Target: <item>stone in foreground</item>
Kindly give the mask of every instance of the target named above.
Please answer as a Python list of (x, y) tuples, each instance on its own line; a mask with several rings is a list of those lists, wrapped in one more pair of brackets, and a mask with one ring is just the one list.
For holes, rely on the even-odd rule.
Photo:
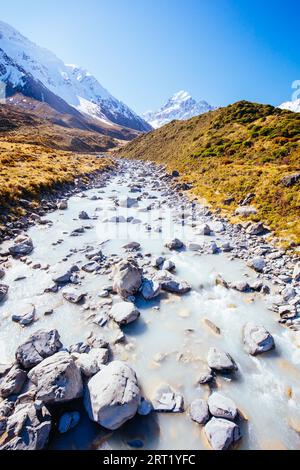
[(126, 325), (134, 321), (140, 316), (140, 312), (139, 311), (132, 302), (127, 302), (123, 301), (125, 302), (120, 302), (115, 304), (111, 309), (110, 314), (114, 321), (120, 325)]
[(231, 356), (226, 352), (220, 349), (212, 347), (209, 351), (207, 359), (209, 367), (214, 370), (222, 372), (222, 371), (226, 372), (227, 371), (235, 371), (237, 370), (237, 366), (235, 362)]
[(28, 377), (37, 387), (36, 398), (47, 404), (60, 403), (66, 402), (80, 397), (83, 391), (83, 387), (80, 369), (78, 368), (70, 354), (66, 352), (59, 352), (43, 361), (29, 372)]
[(141, 285), (142, 281), (142, 271), (134, 260), (132, 259), (122, 261), (113, 267), (113, 288), (121, 297), (126, 298), (129, 296), (135, 295), (138, 291)]
[(226, 397), (219, 393), (215, 391), (208, 399), (208, 404), (209, 410), (212, 415), (217, 418), (222, 418), (227, 419), (233, 421), (237, 417), (238, 411), (236, 406), (234, 402), (230, 398)]
[(256, 325), (250, 322), (245, 325), (243, 334), (243, 338), (245, 349), (249, 354), (253, 355), (257, 355), (265, 352), (275, 348), (275, 344), (273, 336), (262, 326)]
[(203, 425), (206, 424), (210, 417), (207, 401), (203, 399), (196, 399), (191, 403), (189, 412), (191, 419), (199, 424)]
[(62, 347), (62, 343), (60, 341), (60, 337), (57, 330), (53, 330), (47, 331), (43, 330), (39, 330), (32, 335), (26, 342), (19, 346), (16, 352), (16, 359), (19, 364), (26, 369), (29, 369), (35, 366), (41, 362), (46, 358), (54, 354)]
[(120, 361), (113, 361), (101, 370), (93, 377), (89, 380), (86, 391), (84, 403), (88, 413), (91, 419), (107, 429), (113, 430), (117, 429), (130, 419), (134, 417), (137, 412), (141, 399), (140, 391), (135, 373), (131, 367), (125, 363)]
[(238, 441), (241, 437), (239, 426), (233, 422), (225, 419), (213, 417), (205, 426), (205, 433), (208, 440), (211, 446), (215, 450), (226, 450), (233, 444)]
[(6, 398), (13, 394), (18, 394), (21, 390), (27, 378), (26, 372), (20, 369), (18, 365), (14, 364), (0, 379), (0, 397)]
[(12, 415), (8, 417), (5, 431), (1, 437), (0, 450), (42, 450), (47, 443), (51, 427), (51, 416), (46, 407), (39, 402), (27, 402), (29, 403), (19, 404), (16, 406)]

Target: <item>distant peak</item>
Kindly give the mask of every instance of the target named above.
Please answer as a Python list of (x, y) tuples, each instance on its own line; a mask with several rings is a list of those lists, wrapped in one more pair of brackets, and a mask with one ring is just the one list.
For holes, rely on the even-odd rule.
[(181, 90), (176, 93), (157, 111), (150, 111), (143, 114), (144, 119), (154, 128), (158, 128), (174, 120), (185, 120), (198, 115), (211, 111), (215, 108), (203, 100), (198, 102), (193, 99), (189, 92)]
[(184, 101), (192, 98), (190, 94), (186, 91), (182, 90), (180, 90), (171, 97), (171, 100), (174, 101)]

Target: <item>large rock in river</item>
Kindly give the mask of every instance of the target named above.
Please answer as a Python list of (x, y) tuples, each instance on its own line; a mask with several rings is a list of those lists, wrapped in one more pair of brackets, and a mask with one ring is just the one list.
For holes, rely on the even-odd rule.
[(134, 321), (140, 316), (140, 312), (139, 311), (132, 302), (127, 302), (123, 301), (125, 302), (120, 302), (115, 304), (111, 309), (110, 314), (114, 321), (120, 325), (125, 325), (130, 323)]
[(19, 346), (16, 352), (16, 359), (19, 364), (26, 369), (29, 369), (35, 366), (41, 362), (46, 358), (54, 354), (62, 347), (62, 343), (60, 341), (60, 337), (57, 330), (53, 330), (47, 331), (43, 330), (39, 330), (29, 337), (29, 338), (26, 342)]
[(138, 292), (142, 282), (142, 269), (138, 265), (133, 259), (127, 259), (129, 260), (124, 260), (114, 266), (113, 271), (113, 288), (118, 294), (124, 298), (134, 295)]
[(0, 397), (5, 398), (13, 394), (18, 394), (21, 390), (27, 378), (26, 372), (20, 368), (17, 364), (15, 364), (1, 376), (0, 374)]
[(213, 417), (205, 426), (205, 433), (209, 442), (211, 446), (214, 450), (225, 450), (229, 448), (234, 442), (238, 441), (241, 437), (239, 426), (233, 422), (225, 419), (217, 418)]
[(66, 352), (59, 352), (47, 358), (35, 367), (29, 372), (28, 377), (37, 387), (36, 396), (37, 398), (47, 404), (67, 402), (80, 397), (83, 391), (83, 387), (80, 369), (76, 365), (74, 360), (70, 354)]
[(140, 391), (135, 373), (131, 367), (125, 363), (120, 361), (113, 361), (101, 370), (89, 380), (85, 396), (85, 406), (91, 419), (106, 428), (112, 430), (118, 429), (121, 426), (128, 420), (134, 417), (137, 411), (141, 398)]
[(15, 257), (19, 257), (24, 256), (30, 254), (33, 250), (33, 244), (32, 239), (26, 236), (20, 236), (15, 239), (14, 244), (9, 249), (10, 254)]
[(276, 346), (272, 335), (262, 326), (254, 324), (250, 322), (245, 325), (243, 333), (243, 338), (245, 349), (249, 354), (253, 355), (257, 355), (263, 353), (272, 349)]

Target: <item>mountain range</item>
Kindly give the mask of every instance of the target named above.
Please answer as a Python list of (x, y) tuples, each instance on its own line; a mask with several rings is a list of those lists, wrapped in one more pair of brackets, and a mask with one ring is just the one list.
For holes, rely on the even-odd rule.
[(174, 94), (161, 108), (156, 111), (148, 111), (141, 116), (154, 128), (158, 128), (174, 120), (186, 120), (198, 115), (217, 109), (206, 102), (207, 101), (202, 100), (198, 102), (192, 98), (188, 92), (183, 90)]
[(6, 23), (0, 21), (0, 80), (6, 84), (6, 95), (9, 99), (10, 104), (14, 104), (14, 97), (19, 94), (25, 96), (24, 100), (18, 99), (18, 105), (27, 105), (26, 97), (32, 100), (31, 109), (38, 102), (45, 103), (57, 112), (70, 115), (81, 120), (83, 116), (97, 121), (98, 125), (103, 124), (106, 129), (115, 125), (131, 129), (140, 132), (145, 132), (151, 130), (151, 126), (126, 105), (111, 95), (98, 81), (93, 75), (78, 66), (66, 64), (51, 52), (39, 46), (32, 42)]

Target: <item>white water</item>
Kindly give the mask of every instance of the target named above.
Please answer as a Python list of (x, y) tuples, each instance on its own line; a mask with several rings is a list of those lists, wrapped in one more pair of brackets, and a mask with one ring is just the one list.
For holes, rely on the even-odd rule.
[[(101, 192), (96, 189), (86, 192), (89, 198), (96, 194), (104, 199), (96, 201), (75, 196), (70, 199), (68, 210), (55, 212), (44, 218), (53, 222), (52, 226), (34, 226), (28, 232), (36, 247), (30, 257), (33, 262), (51, 266), (48, 271), (35, 270), (18, 260), (11, 261), (6, 270), (5, 283), (10, 286), (8, 300), (0, 306), (0, 362), (12, 361), (16, 347), (38, 328), (57, 328), (65, 347), (80, 341), (84, 341), (91, 330), (101, 328), (91, 324), (91, 313), (63, 300), (61, 292), (54, 294), (44, 294), (44, 289), (50, 285), (53, 274), (68, 269), (73, 263), (81, 266), (87, 262), (84, 253), (78, 251), (65, 261), (61, 261), (73, 248), (80, 250), (90, 245), (96, 248), (102, 241), (110, 240), (102, 246), (103, 253), (108, 256), (114, 253), (124, 256), (123, 244), (131, 240), (141, 242), (142, 253), (163, 254), (175, 262), (177, 276), (190, 282), (193, 288), (191, 293), (180, 297), (166, 294), (153, 301), (136, 300), (142, 315), (135, 323), (125, 328), (128, 345), (115, 346), (114, 356), (129, 362), (136, 371), (144, 395), (151, 399), (159, 385), (167, 383), (184, 396), (186, 409), (195, 397), (209, 397), (210, 387), (196, 385), (201, 363), (205, 362), (209, 347), (217, 346), (230, 353), (237, 363), (240, 370), (233, 376), (217, 376), (216, 387), (234, 400), (242, 414), (249, 419), (242, 424), (243, 437), (237, 448), (242, 449), (299, 449), (300, 436), (292, 427), (300, 428), (300, 342), (299, 333), (291, 332), (278, 325), (276, 315), (267, 309), (264, 298), (259, 294), (243, 294), (214, 285), (215, 274), (220, 273), (227, 280), (241, 280), (246, 275), (255, 280), (256, 274), (238, 260), (230, 261), (227, 254), (201, 255), (187, 251), (173, 253), (164, 248), (164, 240), (175, 234), (186, 240), (202, 241), (204, 237), (197, 237), (190, 226), (183, 229), (179, 223), (171, 223), (172, 215), (166, 205), (147, 212), (140, 212), (140, 208), (159, 201), (144, 197), (137, 208), (118, 210), (118, 215), (133, 216), (153, 225), (159, 216), (165, 217), (163, 234), (146, 232), (143, 225), (101, 223), (104, 217), (116, 215), (112, 198), (128, 194), (130, 181), (136, 184), (137, 172), (135, 167), (135, 180), (130, 180), (132, 173), (114, 177)], [(141, 439), (147, 449), (199, 449), (208, 448), (202, 428), (191, 421), (187, 413), (170, 415), (153, 413), (147, 417), (137, 417), (117, 432), (110, 433), (90, 422), (83, 412), (80, 425), (65, 436), (55, 436), (51, 444), (53, 448), (99, 448), (126, 449), (128, 440)], [(242, 329), (247, 320), (263, 325), (273, 334), (277, 350), (254, 358), (243, 352)], [(84, 273), (81, 289), (89, 294), (96, 304), (101, 300), (97, 295), (103, 286), (111, 283), (107, 276)], [(29, 327), (23, 328), (11, 321), (11, 317), (25, 302), (36, 305), (37, 321)], [(142, 189), (164, 201), (162, 193), (166, 188), (162, 182), (161, 188), (153, 189), (153, 181), (149, 176)], [(93, 225), (81, 237), (70, 237), (65, 233), (84, 225)], [(82, 221), (76, 220), (81, 209), (99, 216), (98, 220)], [(205, 317), (221, 328), (221, 335), (216, 335), (204, 323)], [(45, 318), (44, 311), (54, 308), (54, 314)], [(160, 363), (155, 360), (159, 352), (166, 355)], [(27, 276), (24, 280), (13, 282), (18, 276)], [(63, 243), (53, 246), (58, 239), (64, 239)], [(217, 239), (224, 241), (227, 235), (220, 235)], [(95, 212), (95, 208), (103, 208), (101, 212)], [(104, 327), (108, 335), (110, 327)], [(152, 309), (159, 305), (160, 310)]]

